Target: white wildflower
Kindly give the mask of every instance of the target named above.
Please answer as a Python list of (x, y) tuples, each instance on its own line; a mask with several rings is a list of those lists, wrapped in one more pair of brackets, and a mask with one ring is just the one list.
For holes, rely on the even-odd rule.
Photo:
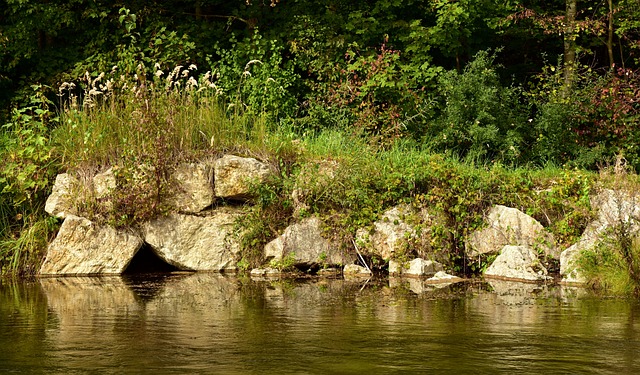
[(191, 64), (188, 68), (190, 70), (197, 70), (197, 66), (195, 64)]
[(157, 77), (161, 77), (164, 73), (162, 70), (158, 70), (155, 72), (155, 76)]
[(59, 92), (61, 95), (64, 90), (68, 89), (69, 85), (69, 83), (67, 82), (63, 82), (59, 88)]
[(159, 63), (155, 63), (154, 66), (154, 67), (156, 70), (160, 70), (161, 68), (161, 67)]
[(258, 64), (262, 64), (263, 63), (259, 60), (250, 60), (245, 66), (244, 71), (248, 70), (251, 65), (258, 63)]
[(194, 77), (190, 77), (187, 83), (187, 87), (198, 87), (198, 83), (195, 79)]
[(189, 71), (185, 69), (181, 74), (182, 78), (185, 78), (189, 76)]

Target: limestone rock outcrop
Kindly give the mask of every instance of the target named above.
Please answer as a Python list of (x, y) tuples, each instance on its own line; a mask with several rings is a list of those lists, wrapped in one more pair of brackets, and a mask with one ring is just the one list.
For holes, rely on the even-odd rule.
[(384, 259), (388, 260), (405, 248), (409, 239), (415, 239), (417, 235), (413, 226), (407, 223), (406, 218), (411, 215), (419, 216), (419, 220), (428, 220), (428, 215), (423, 212), (413, 212), (409, 205), (403, 204), (394, 207), (384, 212), (380, 219), (373, 224), (372, 232), (363, 228), (359, 229), (356, 234), (356, 239), (358, 243), (366, 247), (371, 251)]
[(588, 241), (583, 242), (579, 242), (573, 245), (561, 253), (560, 260), (560, 273), (562, 276), (562, 281), (566, 283), (585, 283), (586, 279), (580, 270), (577, 260), (582, 251), (589, 248)]
[(173, 179), (177, 184), (173, 187), (172, 206), (184, 213), (198, 213), (212, 205), (214, 200), (213, 177), (213, 171), (211, 166), (203, 163), (191, 163), (187, 164), (182, 164), (178, 166), (173, 174)]
[(485, 272), (485, 276), (517, 280), (536, 281), (542, 281), (551, 279), (547, 274), (547, 270), (540, 262), (536, 253), (532, 248), (525, 246), (520, 246), (506, 245), (502, 250), (498, 256)]
[(67, 215), (54, 241), (49, 245), (45, 260), (40, 269), (40, 275), (79, 275), (102, 274), (119, 274), (123, 272), (143, 243), (142, 239), (136, 235), (125, 231), (119, 231), (111, 227), (97, 225), (86, 219), (72, 215)]
[(343, 271), (343, 275), (346, 277), (366, 277), (371, 276), (371, 272), (365, 267), (359, 265), (353, 264), (349, 264), (344, 266)]
[(155, 219), (144, 226), (143, 231), (145, 240), (159, 257), (169, 264), (183, 270), (206, 271), (221, 271), (227, 269), (234, 269), (237, 262), (240, 249), (239, 243), (233, 238), (232, 234), (235, 221), (241, 213), (239, 209), (221, 208), (214, 211), (207, 216), (198, 216), (173, 213), (168, 216)]
[(248, 198), (250, 194), (250, 189), (251, 183), (256, 181), (261, 182), (265, 180), (272, 172), (268, 165), (253, 158), (248, 158), (231, 155), (225, 155), (214, 162), (214, 190), (217, 197), (228, 199), (234, 199), (238, 200)]
[(636, 236), (640, 234), (640, 194), (633, 192), (627, 192), (619, 190), (604, 189), (597, 194), (591, 197), (591, 205), (598, 213), (597, 218), (586, 228), (579, 241), (563, 251), (560, 257), (560, 273), (563, 277), (562, 281), (569, 283), (582, 283), (586, 281), (578, 266), (577, 261), (582, 252), (590, 250), (604, 241), (611, 240), (611, 230), (624, 225), (629, 236)]
[(108, 198), (108, 197), (116, 188), (116, 178), (113, 171), (113, 168), (109, 168), (107, 171), (100, 173), (96, 174), (93, 178), (93, 186), (95, 198), (99, 200)]
[(433, 276), (437, 273), (443, 271), (443, 266), (439, 263), (431, 260), (427, 260), (420, 258), (416, 258), (406, 264), (393, 260), (389, 261), (389, 273), (392, 275), (416, 276), (420, 277), (425, 276), (429, 277)]
[(52, 191), (45, 204), (45, 211), (53, 216), (63, 219), (69, 215), (77, 214), (76, 203), (76, 197), (81, 187), (79, 181), (68, 173), (57, 174)]
[(533, 218), (517, 209), (499, 205), (495, 205), (489, 212), (486, 219), (487, 227), (471, 233), (467, 241), (465, 253), (468, 257), (472, 258), (482, 254), (496, 254), (502, 250), (505, 245), (520, 245), (529, 247), (540, 251), (547, 256), (554, 259), (558, 259), (560, 254), (555, 245), (555, 240), (552, 234), (545, 230), (543, 226)]
[(279, 261), (292, 256), (294, 265), (299, 266), (308, 266), (320, 264), (330, 265), (333, 264), (344, 264), (351, 260), (329, 241), (322, 236), (321, 221), (316, 217), (309, 217), (300, 222), (287, 227), (281, 235), (266, 245), (264, 251), (264, 255), (267, 260)]

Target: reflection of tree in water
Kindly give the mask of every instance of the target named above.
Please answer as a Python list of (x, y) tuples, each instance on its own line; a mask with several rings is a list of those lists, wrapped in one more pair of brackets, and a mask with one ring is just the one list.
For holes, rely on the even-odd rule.
[[(0, 278), (0, 349), (0, 372), (10, 371), (21, 372), (29, 372), (29, 366), (37, 366), (44, 361), (45, 354), (50, 349), (45, 340), (47, 325), (55, 324), (55, 315), (50, 315), (47, 306), (47, 299), (38, 282), (33, 280), (7, 279)], [(13, 364), (9, 369), (6, 364)], [(25, 366), (26, 370), (21, 369), (21, 365)]]

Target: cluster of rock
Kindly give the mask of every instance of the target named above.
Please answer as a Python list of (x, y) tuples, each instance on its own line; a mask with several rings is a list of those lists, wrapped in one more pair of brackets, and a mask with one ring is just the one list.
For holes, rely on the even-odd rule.
[[(272, 172), (269, 165), (252, 158), (227, 155), (214, 161), (180, 165), (172, 175), (176, 186), (170, 199), (174, 212), (145, 223), (136, 230), (117, 230), (107, 225), (98, 224), (79, 216), (78, 202), (90, 194), (99, 204), (110, 205), (110, 193), (116, 189), (116, 179), (113, 169), (95, 176), (88, 182), (82, 182), (68, 174), (59, 174), (45, 211), (64, 220), (56, 239), (51, 243), (39, 274), (46, 275), (76, 274), (122, 274), (143, 246), (147, 246), (162, 260), (180, 270), (203, 271), (235, 271), (240, 251), (238, 236), (234, 236), (235, 225), (243, 210), (237, 205), (215, 205), (217, 199), (245, 204), (250, 195), (250, 183), (265, 180)], [(297, 222), (287, 228), (264, 248), (264, 262), (271, 267), (252, 270), (252, 276), (279, 276), (284, 265), (305, 269), (313, 269), (327, 276), (343, 275), (352, 277), (371, 276), (371, 271), (364, 263), (359, 247), (368, 255), (388, 261), (390, 276), (430, 277), (432, 282), (455, 282), (456, 278), (446, 273), (435, 251), (421, 249), (422, 257), (407, 260), (408, 247), (425, 242), (430, 226), (436, 219), (425, 209), (403, 204), (390, 208), (371, 227), (358, 229), (354, 244), (356, 252), (346, 252), (324, 235), (321, 220), (316, 216), (306, 217), (305, 195), (311, 194), (300, 187), (295, 189), (292, 194)], [(627, 223), (631, 233), (640, 233), (640, 227), (633, 218), (640, 214), (640, 208), (631, 195), (611, 190), (604, 190), (591, 201), (599, 216), (585, 231), (579, 242), (561, 252), (553, 236), (538, 221), (517, 209), (499, 205), (492, 207), (485, 216), (485, 226), (469, 235), (465, 245), (465, 257), (480, 262), (496, 258), (485, 270), (484, 276), (509, 280), (544, 281), (552, 279), (544, 265), (547, 260), (559, 260), (561, 274), (565, 282), (584, 282), (576, 261), (580, 253), (596, 246), (605, 239), (610, 230), (621, 223)], [(303, 171), (299, 176), (305, 189), (323, 189), (335, 178), (336, 164), (327, 163), (318, 165), (314, 173)], [(313, 177), (321, 176), (314, 184), (309, 183)], [(416, 230), (416, 222), (423, 230)]]
[(102, 204), (110, 205), (109, 196), (116, 187), (116, 177), (113, 168), (92, 178), (89, 183), (82, 182), (68, 174), (58, 175), (51, 195), (48, 199), (45, 208), (48, 213), (64, 220), (58, 234), (49, 246), (45, 260), (40, 269), (41, 275), (96, 274), (122, 274), (138, 252), (146, 243), (160, 259), (180, 270), (207, 271), (231, 270), (235, 268), (240, 247), (237, 240), (231, 235), (237, 218), (243, 213), (240, 207), (230, 206), (213, 207), (218, 198), (242, 203), (249, 196), (250, 184), (255, 181), (263, 181), (271, 172), (269, 165), (252, 158), (226, 155), (222, 158), (199, 164), (185, 164), (178, 167), (172, 177), (176, 184), (175, 192), (170, 198), (176, 211), (146, 223), (137, 230), (117, 230), (110, 226), (96, 223), (79, 216), (79, 203), (91, 196)]

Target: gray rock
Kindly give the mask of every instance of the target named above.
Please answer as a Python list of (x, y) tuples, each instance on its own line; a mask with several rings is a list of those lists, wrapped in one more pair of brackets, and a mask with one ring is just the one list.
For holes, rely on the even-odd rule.
[(192, 163), (190, 164), (182, 164), (178, 166), (172, 176), (177, 185), (173, 187), (174, 193), (172, 197), (171, 203), (178, 211), (188, 213), (198, 213), (211, 206), (214, 200), (213, 177), (213, 172), (212, 167), (205, 164), (198, 164)]
[(561, 253), (560, 260), (560, 273), (562, 276), (562, 282), (569, 283), (585, 283), (586, 280), (582, 274), (576, 261), (584, 249), (588, 248), (586, 241), (584, 242), (580, 242), (573, 245)]
[(621, 226), (625, 226), (628, 234), (633, 237), (640, 235), (640, 195), (635, 192), (629, 192), (618, 190), (603, 189), (597, 194), (591, 197), (592, 208), (597, 211), (598, 217), (587, 226), (579, 241), (563, 251), (560, 257), (560, 273), (563, 277), (561, 282), (570, 283), (583, 283), (587, 281), (575, 262), (584, 251), (590, 251), (603, 242), (612, 240), (611, 232)]
[(52, 191), (45, 204), (45, 211), (51, 215), (63, 219), (70, 215), (75, 215), (78, 213), (76, 207), (76, 201), (81, 189), (81, 185), (79, 181), (68, 173), (64, 173), (56, 176), (56, 179)]
[(208, 216), (204, 217), (171, 213), (168, 217), (159, 218), (145, 225), (143, 229), (145, 241), (149, 244), (159, 257), (168, 263), (184, 270), (193, 270), (222, 271), (237, 264), (240, 247), (232, 235), (235, 221), (241, 213), (240, 209), (221, 208), (214, 211)]
[(251, 270), (250, 275), (253, 277), (279, 277), (284, 275), (285, 273), (275, 268), (255, 268)]
[(393, 260), (389, 261), (389, 273), (392, 275), (419, 276), (433, 276), (438, 272), (443, 270), (442, 264), (431, 260), (425, 260), (421, 258), (416, 258), (409, 262), (408, 264), (404, 265), (400, 262)]
[(282, 235), (270, 242), (265, 246), (264, 253), (267, 260), (280, 261), (292, 256), (294, 265), (299, 266), (309, 266), (319, 264), (331, 265), (334, 264), (344, 264), (348, 261), (353, 260), (344, 255), (341, 251), (328, 240), (322, 236), (321, 223), (317, 217), (309, 217), (301, 221), (286, 228)]
[(557, 260), (560, 254), (555, 245), (555, 240), (552, 234), (545, 230), (543, 226), (536, 220), (517, 209), (499, 205), (495, 205), (489, 212), (486, 219), (488, 226), (470, 234), (465, 251), (469, 258), (474, 258), (481, 254), (497, 254), (505, 245), (518, 245), (527, 246), (537, 250), (541, 250), (545, 255)]
[(387, 261), (406, 247), (408, 239), (416, 239), (416, 232), (414, 228), (406, 222), (405, 218), (409, 215), (419, 215), (423, 221), (429, 219), (426, 214), (422, 212), (413, 212), (409, 205), (403, 204), (394, 207), (384, 212), (381, 218), (374, 223), (373, 232), (370, 232), (363, 228), (359, 229), (356, 233), (356, 239), (358, 243), (369, 249)]
[(441, 271), (437, 271), (434, 276), (426, 280), (427, 282), (440, 283), (453, 283), (463, 281), (463, 279), (459, 277), (452, 275), (445, 273), (447, 272)]
[(349, 264), (343, 267), (343, 274), (345, 277), (354, 276), (371, 276), (371, 272), (366, 268), (362, 266), (354, 264)]
[(539, 281), (552, 279), (547, 275), (547, 271), (540, 262), (535, 251), (529, 247), (525, 246), (516, 246), (508, 245), (503, 247), (502, 251), (491, 265), (485, 270), (485, 276), (495, 277), (509, 279), (532, 281)]
[(143, 243), (142, 239), (135, 235), (127, 232), (117, 230), (111, 227), (97, 225), (86, 219), (72, 215), (67, 215), (55, 239), (48, 247), (46, 258), (40, 269), (40, 275), (78, 275), (101, 274), (119, 274), (123, 272)]
[(214, 190), (217, 197), (229, 199), (245, 199), (249, 197), (250, 193), (250, 187), (252, 182), (263, 182), (272, 172), (268, 165), (253, 158), (247, 158), (231, 155), (226, 155), (214, 162)]
[(102, 173), (96, 174), (93, 178), (93, 182), (94, 194), (95, 198), (99, 200), (108, 198), (111, 193), (116, 189), (116, 180), (115, 176), (113, 172), (113, 168), (109, 168), (108, 170)]

